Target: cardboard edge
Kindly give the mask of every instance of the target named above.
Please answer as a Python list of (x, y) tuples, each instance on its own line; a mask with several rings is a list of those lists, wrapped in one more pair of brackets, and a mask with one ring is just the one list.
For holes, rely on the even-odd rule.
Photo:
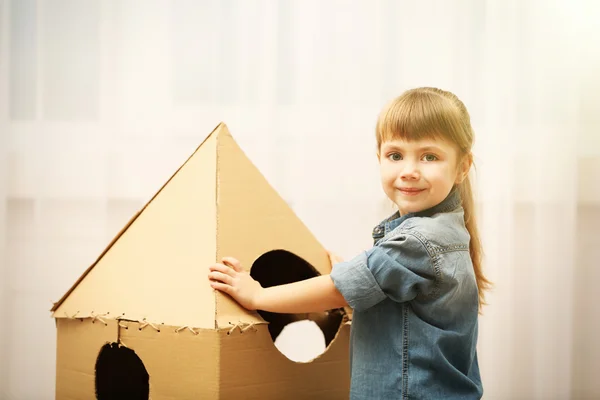
[[(217, 139), (216, 166), (215, 181), (215, 190), (216, 222), (215, 234), (217, 238), (215, 249), (215, 262), (220, 262), (216, 257), (220, 254), (219, 247), (219, 236), (220, 226), (219, 222), (220, 194), (220, 170), (221, 146), (227, 146), (228, 141), (221, 141), (221, 135), (228, 138), (234, 146), (236, 146), (242, 153), (252, 164), (256, 168), (252, 162), (243, 151), (229, 130), (227, 126), (223, 126), (221, 133)], [(230, 296), (217, 290), (213, 290), (215, 306), (214, 325), (214, 330), (231, 329), (231, 323), (223, 324), (220, 320), (219, 315), (219, 297), (225, 298)], [(255, 311), (251, 311), (245, 310), (245, 316), (250, 317), (239, 323), (256, 325), (263, 324), (269, 324)], [(239, 319), (239, 315), (225, 317), (222, 319)]]
[(301, 361), (297, 363), (304, 364), (309, 364), (319, 360), (325, 356), (331, 351), (333, 346), (338, 342), (339, 337), (347, 332), (349, 336), (349, 331), (351, 327), (351, 322), (345, 317), (342, 321), (334, 337), (326, 348), (324, 352), (312, 359), (307, 362), (302, 363)]
[[(326, 255), (327, 254), (327, 250), (317, 237), (313, 230), (309, 228), (309, 227), (298, 214), (289, 204), (281, 193), (264, 174), (257, 166), (255, 163), (248, 155), (231, 134), (227, 128), (226, 130), (226, 134), (232, 142), (255, 170), (259, 173), (262, 178), (278, 197), (284, 202), (294, 218), (299, 222), (301, 226)], [(334, 266), (329, 259), (327, 265), (323, 265), (323, 271), (317, 266), (313, 266), (319, 273), (321, 275), (329, 274)], [(218, 168), (217, 170), (217, 178), (218, 176)], [(218, 160), (218, 154), (217, 156), (217, 162)]]
[[(179, 332), (183, 331), (195, 334), (211, 331), (217, 331), (220, 329), (215, 329), (203, 327), (185, 326), (178, 327), (178, 326), (152, 321), (148, 321), (147, 319), (137, 319), (119, 316), (115, 317), (104, 315), (96, 315), (94, 316), (76, 316), (72, 317), (64, 316), (56, 316), (55, 320), (57, 325), (60, 320), (76, 321), (77, 320), (84, 322), (89, 321), (93, 323), (97, 322), (105, 325), (106, 326), (114, 324), (118, 330), (134, 324), (139, 328), (144, 329), (153, 329), (156, 331), (160, 332), (160, 329), (167, 328), (172, 328)], [(120, 339), (118, 335), (116, 339)]]
[(130, 326), (134, 325), (140, 330), (147, 329), (156, 331), (157, 333), (161, 333), (161, 330), (165, 330), (172, 329), (173, 333), (177, 333), (188, 334), (196, 336), (203, 333), (217, 331), (214, 329), (197, 327), (187, 326), (183, 326), (179, 327), (174, 325), (160, 323), (150, 322), (146, 320), (140, 320), (121, 318), (117, 318), (119, 330), (126, 329)]
[[(219, 212), (220, 186), (220, 148), (221, 142), (217, 136), (216, 148), (215, 167), (215, 231), (215, 249), (214, 258), (215, 262), (218, 262), (219, 247), (220, 227), (219, 218), (220, 212)], [(219, 294), (217, 290), (213, 289), (214, 315), (213, 319), (214, 323), (214, 329), (218, 329), (219, 325), (217, 320), (218, 316), (218, 298)], [(225, 125), (224, 134), (230, 134), (227, 128)]]
[[(94, 390), (95, 363), (100, 350), (105, 344), (119, 342), (119, 332), (118, 323), (113, 320), (101, 320), (89, 317), (83, 318), (75, 318), (61, 317), (56, 319), (57, 333), (55, 340), (54, 360), (55, 372), (55, 383), (54, 394), (56, 398), (75, 398), (72, 389), (73, 385), (85, 384), (88, 389)], [(67, 376), (75, 372), (77, 377), (77, 382), (72, 382)], [(68, 349), (77, 348), (75, 357)], [(76, 336), (75, 342), (69, 340)], [(80, 378), (85, 375), (89, 378)], [(81, 354), (82, 349), (86, 354)], [(97, 325), (92, 327), (92, 323)]]
[[(327, 250), (314, 233), (289, 204), (281, 194), (256, 165), (234, 138), (227, 127), (228, 126), (224, 126), (224, 134), (249, 162), (253, 168), (255, 168), (266, 183), (274, 192), (286, 205), (294, 218), (298, 221), (302, 227), (326, 256), (329, 261), (321, 267), (310, 264), (313, 269), (317, 272), (318, 276), (326, 275), (331, 273), (333, 266), (331, 260), (327, 255)], [(215, 197), (217, 213), (216, 218), (216, 234), (218, 239), (219, 231), (219, 213), (220, 178), (219, 159), (220, 151), (217, 150), (216, 180), (216, 197)], [(228, 297), (228, 295), (214, 290), (215, 296), (215, 329), (221, 329), (225, 326), (219, 323), (218, 296)], [(244, 317), (250, 317), (250, 319), (243, 322), (250, 323), (257, 323), (252, 321), (253, 317), (262, 323), (268, 323), (255, 311), (251, 312), (245, 309)], [(215, 261), (219, 252), (219, 241), (217, 238)], [(256, 260), (255, 258), (246, 271), (250, 272), (252, 266)], [(349, 314), (349, 307), (345, 307), (344, 311), (351, 316), (351, 311)], [(217, 148), (219, 150), (220, 140), (217, 140)], [(239, 318), (240, 314), (230, 317)], [(221, 316), (228, 320), (230, 316)]]
[(54, 314), (56, 311), (64, 302), (74, 290), (89, 273), (127, 230), (148, 206), (160, 193), (174, 177), (189, 161), (212, 135), (217, 134), (223, 129), (227, 130), (227, 126), (224, 122), (220, 122), (205, 138), (196, 148), (191, 154), (171, 176), (159, 189), (143, 207), (139, 210), (117, 234), (97, 258), (83, 273), (77, 280), (57, 302), (53, 306), (50, 311)]
[[(326, 359), (330, 353), (334, 352), (334, 348), (340, 345), (339, 340), (341, 335), (347, 335), (349, 339), (350, 331), (350, 323), (347, 321), (343, 321), (340, 326), (334, 338), (324, 351), (316, 357), (306, 362), (292, 360), (287, 357), (276, 347), (274, 342), (271, 340), (267, 324), (254, 324), (254, 326), (264, 326), (265, 330), (261, 333), (268, 337), (270, 351), (278, 356), (283, 361), (291, 364), (306, 365), (321, 361), (322, 359)], [(239, 329), (231, 328), (232, 329), (223, 328), (217, 329), (220, 335), (222, 340), (226, 338), (232, 337), (235, 335), (246, 334), (241, 331), (246, 328), (251, 330), (253, 334), (258, 334), (258, 330), (251, 325), (248, 325), (243, 328), (237, 328)]]
[[(221, 337), (218, 331), (210, 328), (179, 327), (171, 324), (148, 324), (144, 321), (122, 319), (119, 323), (119, 345), (134, 351), (144, 365), (150, 377), (149, 385), (150, 395), (149, 399), (159, 398), (173, 400), (181, 398), (190, 398), (193, 391), (194, 398), (209, 399), (219, 399), (218, 386), (221, 371), (220, 366), (221, 360), (219, 356)], [(203, 372), (192, 377), (194, 386), (204, 386), (200, 395), (197, 388), (190, 389), (190, 374), (186, 376), (186, 382), (177, 389), (177, 393), (173, 393), (172, 380), (168, 371), (175, 373), (181, 372), (176, 369), (172, 371), (164, 368), (172, 368), (174, 363), (177, 368), (197, 370), (199, 365), (204, 364)], [(191, 352), (200, 355), (200, 358), (186, 356)], [(175, 355), (164, 348), (173, 348), (177, 351)], [(205, 357), (207, 352), (215, 357)], [(161, 357), (148, 357), (157, 354)], [(187, 392), (182, 393), (182, 388)]]

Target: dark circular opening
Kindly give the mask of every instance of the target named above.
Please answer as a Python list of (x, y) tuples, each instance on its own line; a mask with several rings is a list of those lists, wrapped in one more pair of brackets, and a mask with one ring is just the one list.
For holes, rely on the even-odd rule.
[[(254, 262), (251, 268), (250, 275), (264, 287), (268, 287), (296, 282), (319, 276), (320, 274), (312, 265), (302, 258), (286, 250), (278, 249), (265, 253)], [(315, 322), (323, 332), (326, 348), (331, 343), (338, 331), (345, 314), (344, 308), (340, 308), (317, 313), (303, 314), (288, 314), (274, 313), (258, 310), (262, 318), (269, 322), (269, 331), (274, 342), (285, 326), (293, 322), (309, 319)]]
[(128, 348), (121, 346), (117, 343), (107, 343), (101, 349), (96, 361), (95, 374), (96, 400), (149, 400), (149, 375), (143, 363), (134, 351)]

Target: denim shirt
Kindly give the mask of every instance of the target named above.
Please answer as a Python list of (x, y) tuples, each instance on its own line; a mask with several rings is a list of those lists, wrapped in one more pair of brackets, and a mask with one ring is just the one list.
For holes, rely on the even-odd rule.
[(483, 394), (476, 349), (478, 330), (478, 290), (469, 251), (469, 234), (464, 223), (464, 213), (458, 191), (454, 189), (443, 202), (428, 210), (401, 216), (397, 213), (373, 229), (374, 247), (349, 261), (336, 264), (330, 274), (333, 282), (353, 310), (350, 353), (351, 375), (350, 399), (354, 400), (401, 399), (480, 399)]

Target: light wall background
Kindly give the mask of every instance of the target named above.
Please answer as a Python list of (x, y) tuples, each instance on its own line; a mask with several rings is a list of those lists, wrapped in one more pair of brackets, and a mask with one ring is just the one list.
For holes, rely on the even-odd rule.
[(600, 33), (600, 3), (593, 0), (455, 0), (424, 1), (240, 0), (203, 1), (129, 0), (0, 0), (0, 322), (0, 399), (50, 399), (54, 397), (55, 327), (48, 311), (135, 211), (152, 195), (219, 121), (225, 121), (244, 150), (326, 247), (348, 258), (370, 245), (370, 228), (392, 211), (379, 186), (374, 145), (374, 124), (378, 112), (389, 99), (414, 86), (438, 86), (455, 92), (468, 106), (476, 133), (476, 181), (487, 272), (496, 285), (481, 320), (479, 355), (487, 399), (599, 399), (600, 307), (596, 291), (600, 273)]

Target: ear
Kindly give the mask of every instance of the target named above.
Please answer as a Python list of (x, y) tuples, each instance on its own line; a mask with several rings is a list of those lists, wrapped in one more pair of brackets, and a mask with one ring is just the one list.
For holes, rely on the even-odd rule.
[(473, 162), (473, 158), (472, 153), (468, 153), (468, 154), (464, 156), (457, 167), (457, 173), (455, 183), (458, 184), (462, 183), (467, 177)]

